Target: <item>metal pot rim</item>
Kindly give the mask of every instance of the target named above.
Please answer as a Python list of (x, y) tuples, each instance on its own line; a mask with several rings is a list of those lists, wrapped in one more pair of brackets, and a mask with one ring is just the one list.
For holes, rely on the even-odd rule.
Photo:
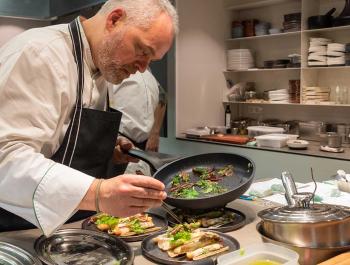
[(278, 241), (269, 237), (263, 233), (262, 222), (260, 222), (256, 225), (256, 229), (260, 236), (279, 243), (293, 247), (296, 247), (302, 249), (306, 249), (321, 250), (325, 249), (334, 250), (340, 250), (345, 249), (343, 250), (348, 250), (350, 249), (350, 245), (346, 246), (326, 247), (312, 247), (299, 246), (295, 244), (287, 243), (280, 241)]
[(290, 207), (286, 206), (269, 208), (261, 211), (256, 214), (264, 221), (268, 221), (276, 223), (304, 224), (324, 223), (337, 222), (346, 222), (350, 221), (350, 208), (346, 207), (333, 205), (323, 204), (316, 204), (312, 206), (314, 211), (310, 210)]

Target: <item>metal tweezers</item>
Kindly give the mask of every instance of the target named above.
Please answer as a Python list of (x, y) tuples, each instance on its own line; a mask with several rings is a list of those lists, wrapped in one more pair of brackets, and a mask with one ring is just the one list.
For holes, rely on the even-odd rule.
[(180, 224), (181, 223), (183, 222), (180, 219), (172, 210), (167, 204), (163, 202), (161, 206), (162, 206), (162, 207), (176, 222)]

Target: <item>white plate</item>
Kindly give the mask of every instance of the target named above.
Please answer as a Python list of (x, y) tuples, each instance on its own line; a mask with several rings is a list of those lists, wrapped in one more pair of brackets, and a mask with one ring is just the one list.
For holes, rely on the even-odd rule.
[(288, 140), (287, 143), (288, 147), (292, 148), (293, 149), (303, 149), (307, 148), (307, 147), (309, 144), (309, 142), (304, 140)]

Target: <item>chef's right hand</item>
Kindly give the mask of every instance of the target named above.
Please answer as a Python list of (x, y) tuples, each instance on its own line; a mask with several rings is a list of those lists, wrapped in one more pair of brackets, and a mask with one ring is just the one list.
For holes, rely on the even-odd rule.
[(151, 177), (138, 175), (122, 175), (120, 176), (105, 180), (101, 183), (99, 195), (99, 207), (102, 212), (119, 217), (125, 217), (146, 211), (147, 209), (160, 206), (162, 202), (166, 197), (165, 187), (163, 183)]

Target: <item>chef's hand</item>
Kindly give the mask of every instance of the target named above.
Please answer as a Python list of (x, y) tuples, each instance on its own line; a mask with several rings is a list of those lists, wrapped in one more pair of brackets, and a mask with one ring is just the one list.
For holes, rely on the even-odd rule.
[(124, 137), (120, 136), (117, 139), (114, 151), (113, 158), (114, 163), (119, 164), (121, 164), (131, 162), (137, 163), (139, 161), (138, 159), (133, 157), (126, 154), (129, 149), (134, 148), (134, 147), (133, 143), (128, 139)]
[(101, 211), (119, 217), (125, 217), (146, 211), (147, 209), (160, 206), (163, 200), (166, 198), (165, 187), (163, 183), (151, 177), (136, 175), (122, 175), (111, 179), (105, 180), (101, 183), (99, 195), (99, 206)]
[(154, 134), (150, 134), (150, 135), (147, 141), (145, 150), (148, 151), (158, 152), (159, 148), (159, 143), (160, 139), (159, 138), (159, 134), (155, 133)]

